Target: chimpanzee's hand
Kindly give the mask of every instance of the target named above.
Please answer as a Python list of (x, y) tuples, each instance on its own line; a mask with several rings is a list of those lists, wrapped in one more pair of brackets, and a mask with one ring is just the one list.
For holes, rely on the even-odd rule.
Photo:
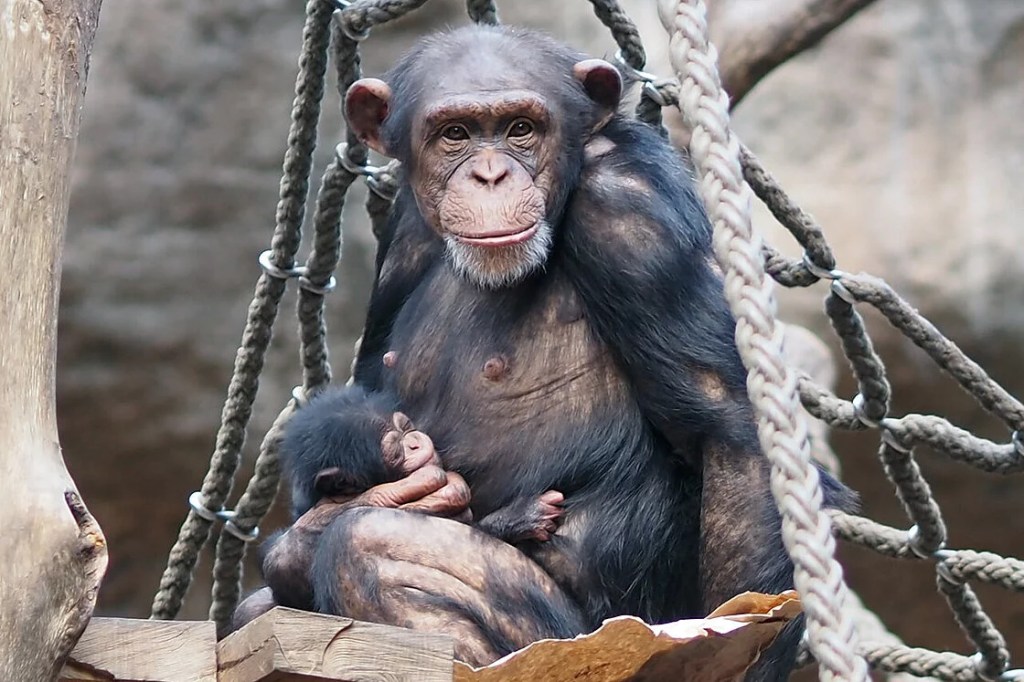
[(395, 412), (392, 417), (393, 428), (383, 435), (381, 446), (382, 454), (387, 470), (393, 474), (395, 479), (402, 478), (427, 465), (441, 466), (441, 461), (429, 436), (415, 428), (409, 418), (401, 412)]
[(342, 498), (324, 498), (309, 512), (297, 521), (295, 525), (302, 525), (307, 517), (322, 529), (326, 524), (317, 517), (329, 516), (333, 518), (345, 510), (358, 507), (398, 508), (425, 514), (452, 518), (466, 522), (471, 521), (472, 515), (468, 507), (471, 497), (468, 485), (459, 474), (445, 471), (435, 464), (424, 464), (403, 478), (376, 486), (354, 497)]

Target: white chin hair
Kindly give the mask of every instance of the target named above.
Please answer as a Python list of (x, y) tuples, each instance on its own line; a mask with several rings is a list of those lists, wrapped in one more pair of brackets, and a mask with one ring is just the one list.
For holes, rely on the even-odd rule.
[(448, 259), (455, 272), (478, 286), (489, 289), (498, 289), (513, 286), (531, 273), (544, 265), (547, 260), (552, 241), (550, 225), (543, 219), (536, 224), (536, 233), (530, 238), (520, 243), (503, 246), (489, 247), (466, 244), (449, 234), (445, 235), (446, 250)]

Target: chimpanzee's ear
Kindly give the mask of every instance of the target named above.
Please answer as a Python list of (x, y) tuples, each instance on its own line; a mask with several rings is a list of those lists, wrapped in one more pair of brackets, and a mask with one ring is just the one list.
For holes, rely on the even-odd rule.
[(339, 493), (341, 478), (341, 470), (337, 467), (331, 467), (320, 470), (314, 478), (314, 489), (320, 496), (328, 496)]
[(388, 114), (391, 89), (385, 82), (374, 78), (365, 78), (357, 81), (350, 86), (346, 94), (345, 107), (346, 118), (351, 129), (359, 139), (370, 148), (384, 155), (390, 155), (386, 149), (381, 137), (381, 126)]
[(620, 102), (623, 88), (622, 78), (618, 70), (608, 62), (598, 59), (590, 59), (576, 63), (573, 69), (574, 76), (583, 86), (588, 95), (600, 108), (601, 115), (594, 131), (598, 130), (605, 125), (614, 114)]

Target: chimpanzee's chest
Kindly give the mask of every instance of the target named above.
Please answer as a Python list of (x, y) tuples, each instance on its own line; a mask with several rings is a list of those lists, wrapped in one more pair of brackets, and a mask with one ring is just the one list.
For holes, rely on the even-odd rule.
[(593, 437), (593, 424), (623, 413), (623, 405), (632, 404), (630, 389), (607, 347), (593, 334), (579, 296), (568, 280), (553, 271), (540, 280), (512, 290), (488, 291), (472, 286), (442, 269), (424, 282), (405, 303), (393, 326), (386, 383), (395, 388), (405, 409), (417, 426), (433, 437), (448, 467), (466, 472), (467, 476), (488, 478), (487, 471), (498, 463), (508, 473), (528, 473), (543, 468), (540, 462), (557, 451), (560, 457), (572, 456), (564, 451)]

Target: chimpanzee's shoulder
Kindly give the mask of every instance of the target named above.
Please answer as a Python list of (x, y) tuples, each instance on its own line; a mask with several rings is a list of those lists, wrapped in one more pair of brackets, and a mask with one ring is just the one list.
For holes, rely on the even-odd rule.
[(574, 230), (582, 238), (592, 237), (607, 240), (607, 244), (629, 245), (631, 249), (658, 244), (665, 246), (673, 244), (686, 253), (708, 248), (710, 240), (710, 227), (703, 207), (696, 193), (693, 175), (682, 153), (675, 149), (651, 126), (617, 116), (585, 144), (581, 181), (576, 193), (572, 213), (578, 224)]

